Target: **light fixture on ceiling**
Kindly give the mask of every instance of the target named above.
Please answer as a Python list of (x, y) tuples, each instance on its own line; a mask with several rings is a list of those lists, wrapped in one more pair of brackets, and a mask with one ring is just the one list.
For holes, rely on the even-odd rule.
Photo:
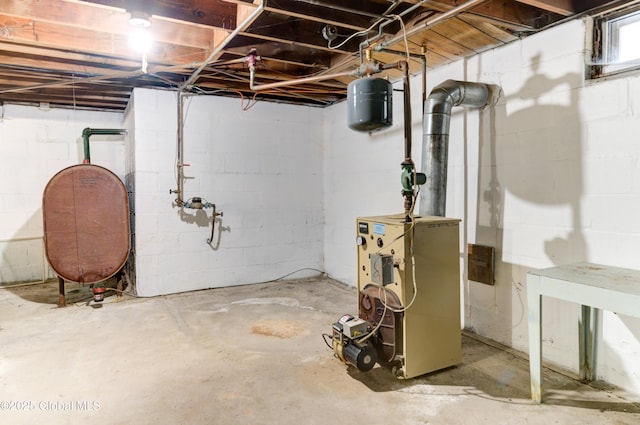
[(131, 44), (134, 49), (142, 54), (142, 61), (141, 70), (143, 73), (147, 73), (148, 60), (147, 55), (151, 48), (152, 42), (151, 34), (146, 30), (151, 24), (149, 13), (134, 10), (130, 12), (129, 23), (135, 28), (130, 37)]
[(151, 50), (152, 41), (151, 34), (147, 31), (143, 29), (137, 29), (131, 33), (130, 38), (130, 42), (132, 47), (137, 51), (141, 53), (147, 53)]
[(129, 23), (133, 26), (139, 28), (148, 28), (151, 24), (150, 17), (147, 13), (140, 11), (131, 11), (130, 16)]

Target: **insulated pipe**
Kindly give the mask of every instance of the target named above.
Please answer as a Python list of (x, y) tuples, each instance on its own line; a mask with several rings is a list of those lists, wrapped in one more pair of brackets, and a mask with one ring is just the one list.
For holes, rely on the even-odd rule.
[(126, 134), (126, 130), (122, 129), (93, 129), (87, 127), (82, 131), (84, 150), (84, 158), (83, 163), (88, 164), (90, 163), (90, 147), (89, 138), (93, 135), (121, 135)]
[(446, 200), (448, 146), (451, 110), (453, 106), (461, 106), (481, 108), (488, 104), (490, 91), (487, 84), (447, 80), (433, 89), (426, 100), (424, 108), (425, 112), (423, 122), (423, 170), (427, 177), (425, 188), (421, 191), (420, 215), (435, 216), (445, 216)]

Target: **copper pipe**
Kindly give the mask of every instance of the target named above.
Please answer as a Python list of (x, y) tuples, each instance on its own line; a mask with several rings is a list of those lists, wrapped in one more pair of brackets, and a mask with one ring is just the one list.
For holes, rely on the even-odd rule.
[(306, 77), (298, 79), (258, 85), (254, 85), (255, 73), (255, 66), (250, 64), (250, 89), (254, 91), (262, 91), (282, 87), (313, 82), (326, 80), (334, 78), (349, 76), (354, 77), (358, 75), (357, 71), (346, 71), (338, 73), (311, 77)]
[(241, 24), (236, 27), (234, 31), (229, 34), (223, 41), (216, 46), (209, 56), (192, 74), (179, 88), (180, 92), (192, 84), (203, 70), (228, 44), (232, 40), (241, 32), (247, 29), (248, 26), (255, 21), (264, 10), (266, 4), (266, 0), (263, 0), (258, 8), (251, 13)]

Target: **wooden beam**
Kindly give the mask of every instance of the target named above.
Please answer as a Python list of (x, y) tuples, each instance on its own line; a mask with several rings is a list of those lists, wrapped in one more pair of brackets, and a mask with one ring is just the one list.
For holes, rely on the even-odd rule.
[[(233, 29), (237, 26), (236, 17), (236, 10), (238, 5), (220, 0), (183, 0), (181, 1), (169, 0), (85, 0), (81, 3), (86, 3), (107, 6), (120, 9), (129, 12), (133, 10), (148, 13), (153, 21), (158, 17), (164, 17), (178, 21), (193, 23), (202, 25), (227, 29)], [(77, 2), (77, 0), (65, 0), (72, 2)]]
[[(0, 12), (4, 15), (18, 19), (18, 24), (23, 25), (31, 21), (32, 27), (41, 24), (49, 24), (63, 27), (70, 31), (81, 30), (85, 34), (95, 32), (98, 38), (102, 34), (113, 34), (127, 38), (133, 33), (134, 29), (128, 22), (130, 14), (122, 9), (104, 7), (86, 3), (78, 3), (67, 0), (61, 5), (59, 0), (39, 0), (35, 2), (19, 0), (4, 0)], [(160, 18), (156, 18), (148, 30), (154, 41), (203, 49), (211, 49), (213, 41), (215, 28), (177, 22)], [(10, 31), (13, 26), (5, 24)]]
[(0, 40), (0, 52), (6, 52), (18, 56), (23, 56), (31, 58), (39, 57), (44, 60), (57, 61), (66, 61), (76, 63), (86, 63), (96, 70), (104, 69), (104, 67), (135, 67), (139, 66), (139, 59), (133, 60), (123, 59), (106, 56), (99, 56), (88, 54), (67, 51), (50, 48), (3, 41)]
[[(467, 13), (481, 17), (485, 17), (508, 24), (513, 24), (535, 30), (539, 29), (564, 17), (549, 11), (543, 12), (538, 8), (516, 1), (489, 0), (476, 6)], [(456, 0), (436, 0), (428, 2), (428, 7), (437, 10), (447, 11), (459, 4)]]
[(570, 16), (578, 13), (574, 5), (575, 1), (573, 0), (514, 0), (521, 3), (541, 9), (564, 16)]
[[(6, 38), (14, 42), (19, 42), (33, 46), (61, 49), (62, 48), (75, 53), (94, 54), (132, 60), (140, 60), (141, 54), (133, 50), (128, 36), (111, 33), (105, 33), (41, 21), (37, 21), (0, 14), (0, 27), (4, 27), (9, 34)], [(155, 42), (148, 56), (149, 61), (172, 64), (204, 60), (204, 51), (198, 48)]]
[(361, 26), (353, 25), (352, 24), (323, 17), (318, 17), (302, 13), (295, 12), (290, 10), (286, 10), (282, 8), (268, 6), (265, 7), (265, 11), (283, 15), (294, 18), (316, 22), (322, 23), (355, 31), (362, 31), (367, 29)]
[(443, 25), (435, 26), (431, 31), (441, 35), (446, 39), (453, 41), (462, 46), (476, 53), (478, 53), (497, 46), (504, 43), (479, 30), (475, 27), (467, 23), (460, 19), (455, 18), (450, 20), (447, 25)]

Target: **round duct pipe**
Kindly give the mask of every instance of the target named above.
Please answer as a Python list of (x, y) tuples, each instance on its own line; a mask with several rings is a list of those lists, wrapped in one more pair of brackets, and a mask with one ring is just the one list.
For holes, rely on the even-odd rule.
[(455, 106), (482, 108), (488, 104), (490, 96), (490, 88), (487, 84), (462, 81), (446, 80), (432, 90), (424, 104), (422, 166), (426, 176), (426, 184), (420, 195), (420, 216), (445, 216), (448, 163), (448, 147), (450, 126), (451, 110)]
[(348, 86), (347, 91), (347, 118), (349, 128), (356, 131), (367, 132), (378, 130), (392, 125), (392, 108), (393, 88), (392, 83), (383, 78), (366, 77), (352, 81)]

